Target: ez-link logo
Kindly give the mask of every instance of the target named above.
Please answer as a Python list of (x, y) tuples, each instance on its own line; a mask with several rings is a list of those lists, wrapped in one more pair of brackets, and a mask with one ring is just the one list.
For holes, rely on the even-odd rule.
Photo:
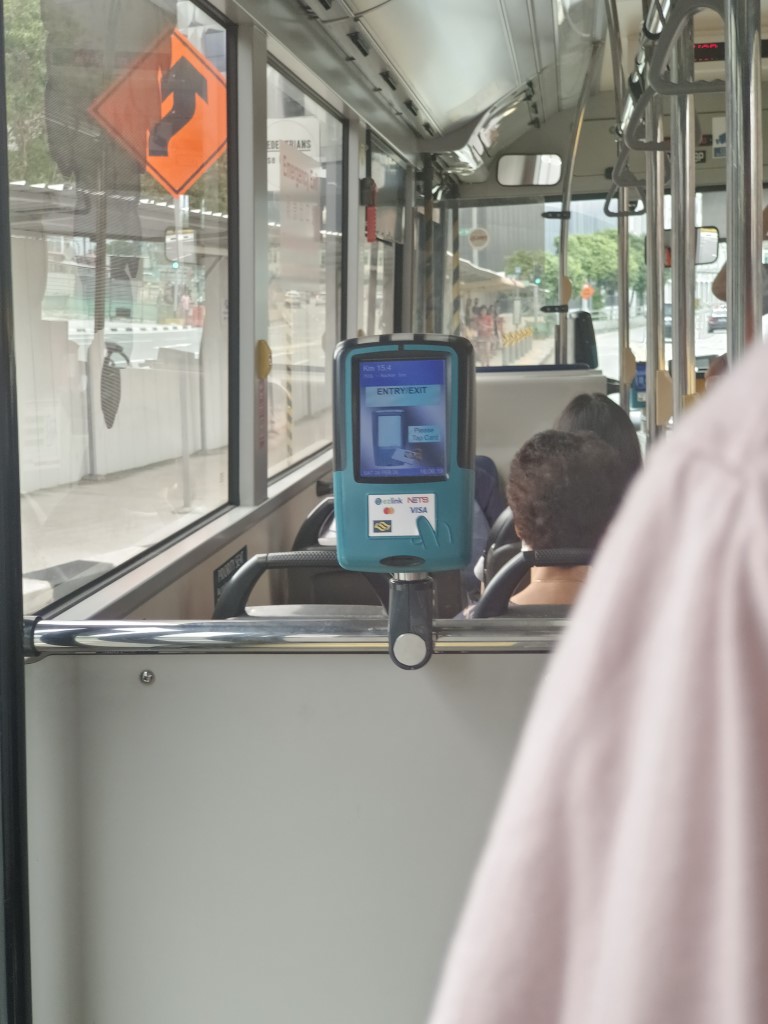
[[(399, 504), (403, 504), (403, 500), (401, 497), (391, 496), (386, 497), (378, 497), (374, 499), (374, 504), (378, 506), (385, 504), (392, 505)], [(410, 497), (408, 500), (411, 501)]]

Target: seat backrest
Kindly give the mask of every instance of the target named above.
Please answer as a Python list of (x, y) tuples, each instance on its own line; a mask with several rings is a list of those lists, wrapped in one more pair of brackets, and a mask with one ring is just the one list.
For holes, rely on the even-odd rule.
[(483, 579), (483, 585), (486, 587), (495, 574), (513, 557), (521, 551), (521, 542), (515, 531), (514, 524), (514, 518), (511, 510), (508, 506), (500, 514), (491, 526), (484, 554)]
[(551, 604), (531, 605), (520, 605), (510, 604), (503, 612), (501, 617), (518, 618), (554, 618), (558, 619), (567, 617), (571, 609), (572, 605), (555, 605)]
[(598, 356), (594, 328), (591, 315), (588, 311), (582, 310), (570, 313), (573, 324), (574, 359), (592, 369), (598, 367)]
[(543, 551), (522, 551), (507, 563), (492, 579), (470, 614), (471, 618), (489, 618), (506, 614), (511, 596), (522, 579), (532, 566), (560, 566), (587, 565), (591, 563), (594, 553), (591, 549), (555, 549)]
[[(353, 604), (370, 605), (378, 602), (386, 606), (388, 599), (388, 580), (384, 574), (365, 574), (348, 571), (339, 566), (335, 548), (315, 548), (302, 551), (263, 553), (255, 555), (240, 567), (224, 587), (214, 607), (212, 619), (224, 619), (245, 616), (249, 597), (256, 583), (267, 570), (286, 569), (294, 571), (305, 569), (319, 570), (348, 576), (352, 578), (359, 577), (369, 581), (368, 600), (347, 602), (338, 586), (334, 589), (335, 599), (330, 605)], [(290, 604), (314, 604), (320, 602), (310, 601), (291, 601)]]
[(476, 416), (477, 450), (490, 457), (501, 470), (502, 477), (506, 476), (512, 457), (519, 447), (537, 432), (551, 428), (570, 400), (579, 394), (593, 392), (606, 393), (606, 377), (596, 370), (558, 370), (548, 371), (536, 366), (531, 372), (478, 373), (476, 383)]
[[(389, 575), (385, 573), (363, 573), (346, 571), (335, 560), (333, 564), (303, 565), (293, 566), (282, 574), (280, 592), (286, 604), (305, 605), (369, 605), (378, 601), (387, 609), (389, 594)], [(327, 550), (336, 553), (335, 547), (323, 543), (323, 535), (335, 538), (334, 497), (330, 495), (324, 497), (309, 513), (299, 529), (293, 544), (293, 551)], [(432, 573), (434, 584), (434, 615), (439, 618), (452, 618), (465, 606), (466, 602), (459, 569)]]

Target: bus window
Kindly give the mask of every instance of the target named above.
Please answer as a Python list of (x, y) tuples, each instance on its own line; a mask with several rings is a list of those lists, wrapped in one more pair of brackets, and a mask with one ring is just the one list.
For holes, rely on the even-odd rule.
[(274, 363), (269, 377), (269, 472), (272, 477), (331, 442), (331, 360), (335, 343), (340, 340), (342, 187), (342, 122), (275, 68), (268, 67), (268, 183), (270, 208), (269, 227), (269, 339)]
[[(195, 4), (153, 4), (15, 4), (6, 9), (5, 25), (9, 80), (28, 83), (7, 89), (9, 132), (20, 143), (9, 148), (14, 324), (17, 373), (25, 611), (35, 612), (157, 544), (229, 501), (228, 422), (229, 284), (226, 40), (225, 28)], [(206, 87), (205, 126), (159, 118), (152, 104), (137, 103), (162, 68), (186, 61)], [(39, 63), (22, 69), (35, 50)], [(205, 136), (205, 153), (194, 147)], [(215, 44), (215, 60), (205, 54)]]

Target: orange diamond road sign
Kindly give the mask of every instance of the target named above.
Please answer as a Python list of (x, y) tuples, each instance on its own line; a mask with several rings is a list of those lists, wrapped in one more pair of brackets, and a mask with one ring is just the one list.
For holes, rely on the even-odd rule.
[(173, 196), (183, 195), (226, 150), (227, 111), (226, 104), (226, 82), (214, 66), (176, 29), (166, 33), (102, 94), (89, 108), (90, 114)]
[(586, 284), (582, 286), (580, 293), (582, 298), (586, 300), (590, 299), (594, 294), (594, 289), (590, 284)]

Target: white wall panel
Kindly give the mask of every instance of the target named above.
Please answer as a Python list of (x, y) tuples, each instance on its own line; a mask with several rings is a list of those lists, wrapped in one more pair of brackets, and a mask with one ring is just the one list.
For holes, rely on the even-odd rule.
[[(208, 1024), (213, 1020), (285, 1024), (420, 1024), (425, 1019), (443, 955), (544, 661), (541, 655), (440, 655), (418, 673), (401, 672), (384, 655), (102, 656), (50, 660), (28, 670), (34, 988), (37, 1005), (62, 1005), (35, 1018), (69, 1024), (92, 1020), (118, 1024)], [(147, 688), (137, 678), (144, 667), (156, 672), (156, 682)], [(76, 672), (76, 683), (62, 687), (59, 673)], [(65, 963), (56, 962), (66, 935)]]

